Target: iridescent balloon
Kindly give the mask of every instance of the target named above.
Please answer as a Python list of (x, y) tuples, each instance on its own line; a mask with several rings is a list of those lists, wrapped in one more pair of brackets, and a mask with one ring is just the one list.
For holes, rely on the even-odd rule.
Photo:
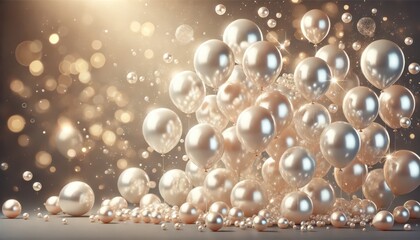
[(330, 217), (331, 221), (331, 223), (334, 227), (338, 228), (342, 228), (346, 226), (348, 220), (346, 214), (340, 211), (336, 211), (332, 213)]
[(72, 216), (81, 216), (85, 214), (91, 210), (94, 204), (95, 200), (95, 196), (93, 191), (91, 187), (87, 184), (83, 182), (79, 181), (73, 181), (64, 186), (61, 190), (59, 196), (59, 205), (63, 212)]
[(333, 206), (335, 202), (335, 194), (334, 190), (330, 184), (325, 180), (321, 178), (313, 178), (310, 182), (301, 189), (301, 191), (305, 192), (311, 199), (313, 203), (313, 214), (326, 214)]
[(279, 49), (271, 42), (264, 41), (260, 41), (254, 43), (248, 47), (244, 54), (242, 64), (245, 75), (257, 85), (261, 89), (265, 88), (271, 84), (276, 80), (280, 73), (283, 65), (282, 60), (282, 56)]
[(220, 230), (223, 226), (223, 218), (221, 214), (214, 212), (210, 212), (206, 214), (205, 221), (206, 226), (212, 231), (216, 231)]
[(374, 122), (360, 132), (359, 133), (361, 140), (361, 147), (358, 155), (361, 162), (370, 166), (374, 165), (377, 163), (385, 156), (389, 149), (390, 143), (390, 138), (388, 132), (384, 126)]
[(408, 221), (410, 217), (410, 213), (408, 209), (406, 207), (402, 206), (398, 206), (394, 208), (393, 213), (394, 218), (395, 222), (400, 223), (400, 224), (403, 223), (409, 222)]
[(318, 50), (314, 56), (322, 59), (327, 63), (331, 70), (332, 76), (336, 81), (339, 80), (343, 80), (346, 76), (349, 70), (350, 66), (350, 62), (349, 58), (347, 54), (344, 50), (339, 49), (336, 45), (326, 45)]
[(385, 180), (384, 173), (383, 169), (377, 169), (370, 171), (364, 183), (362, 188), (364, 197), (371, 200), (376, 204), (378, 209), (387, 208), (393, 202), (394, 196)]
[(303, 105), (295, 112), (294, 119), (295, 127), (296, 131), (301, 138), (309, 142), (319, 142), (320, 137), (323, 131), (331, 122), (331, 118), (329, 113), (327, 109), (322, 105), (318, 103), (309, 103), (304, 105)]
[(187, 202), (186, 202), (182, 204), (179, 209), (179, 217), (182, 222), (186, 224), (194, 224), (198, 218), (199, 217), (199, 213), (197, 208), (192, 204)]
[(351, 89), (360, 85), (359, 77), (354, 73), (351, 70), (344, 79), (332, 79), (329, 88), (325, 94), (325, 96), (329, 98), (332, 102), (340, 106), (342, 105), (343, 99), (347, 92)]
[(274, 137), (276, 133), (276, 127), (275, 122), (269, 110), (259, 106), (253, 106), (246, 109), (239, 115), (238, 120), (236, 126), (236, 130), (239, 141), (243, 144), (248, 151), (256, 153), (264, 150), (270, 143)]
[(303, 34), (307, 40), (315, 45), (319, 43), (328, 35), (330, 28), (330, 21), (328, 15), (322, 11), (318, 9), (312, 9), (304, 14), (301, 20), (300, 25), (301, 30)]
[(178, 109), (187, 114), (190, 114), (194, 112), (199, 108), (203, 101), (206, 94), (206, 89), (202, 80), (198, 77), (196, 73), (191, 71), (184, 71), (175, 75), (171, 80), (169, 87), (169, 96), (171, 100)]
[(262, 40), (263, 38), (262, 33), (259, 27), (253, 22), (247, 19), (237, 19), (229, 24), (225, 29), (223, 35), (223, 40), (232, 50), (235, 57), (235, 62), (241, 65), (244, 53), (249, 46), (254, 43)]
[(363, 74), (370, 83), (379, 89), (383, 89), (388, 87), (395, 83), (399, 79), (402, 74), (404, 69), (405, 61), (404, 55), (402, 51), (398, 45), (391, 41), (383, 39), (372, 42), (368, 45), (363, 52), (361, 57), (360, 64)]
[(404, 207), (405, 207), (409, 210), (410, 214), (410, 218), (413, 219), (420, 218), (420, 203), (418, 201), (414, 200), (409, 200), (404, 203)]
[(232, 122), (236, 122), (237, 118), (241, 112), (252, 104), (252, 100), (247, 92), (246, 93), (247, 89), (245, 85), (239, 82), (226, 82), (219, 87), (217, 94), (217, 105), (223, 114)]
[(303, 221), (307, 221), (310, 217), (313, 211), (313, 203), (310, 197), (305, 193), (301, 191), (296, 191), (288, 194), (284, 197), (281, 203), (281, 208), (280, 212), (282, 216), (286, 218), (290, 221), (297, 223), (299, 223)]
[(216, 168), (209, 172), (206, 177), (204, 181), (203, 186), (207, 195), (209, 202), (212, 203), (217, 201), (221, 201), (226, 203), (230, 203), (231, 192), (238, 180), (237, 176), (231, 171), (223, 168)]
[(296, 146), (286, 150), (280, 159), (279, 164), (279, 170), (281, 175), (286, 182), (291, 186), (297, 188), (303, 187), (305, 185), (312, 179), (315, 169), (315, 161), (313, 157), (305, 148)]
[(256, 86), (254, 82), (248, 79), (245, 74), (241, 65), (235, 65), (234, 69), (232, 73), (227, 82), (232, 83), (240, 83), (245, 87), (245, 91), (248, 96), (248, 98), (252, 101), (250, 102), (254, 102), (256, 98), (260, 95), (260, 89)]
[(217, 99), (216, 95), (207, 95), (200, 106), (196, 111), (196, 118), (199, 123), (207, 123), (211, 125), (217, 129), (219, 131), (223, 131), (229, 122), (228, 118), (224, 115), (220, 109), (217, 104)]
[(228, 214), (230, 209), (228, 204), (222, 201), (217, 201), (213, 203), (212, 203), (209, 209), (209, 212), (215, 212), (220, 213), (223, 217), (227, 217)]
[(248, 179), (240, 182), (236, 184), (231, 193), (230, 197), (230, 201), (233, 207), (237, 207), (243, 210), (245, 217), (249, 217), (257, 213), (267, 205), (267, 199), (265, 191), (261, 185), (257, 181)]
[(142, 132), (144, 137), (146, 141), (153, 149), (162, 154), (166, 153), (173, 149), (178, 143), (181, 137), (182, 133), (182, 125), (181, 121), (176, 113), (169, 109), (165, 108), (159, 108), (153, 110), (149, 112), (144, 120), (142, 128)]
[(300, 62), (295, 69), (294, 76), (294, 81), (297, 89), (307, 100), (311, 101), (315, 101), (317, 100), (326, 93), (330, 85), (332, 74), (330, 69), (327, 63), (323, 60), (319, 58), (315, 57), (308, 57)]
[(399, 150), (392, 153), (390, 157), (386, 160), (383, 168), (384, 172), (384, 175), (386, 182), (395, 196), (396, 195), (403, 195), (411, 192), (415, 190), (420, 184), (420, 157), (415, 153), (411, 151), (407, 150)]
[(186, 175), (184, 171), (177, 169), (173, 169), (164, 173), (161, 178), (159, 182), (159, 191), (164, 201), (170, 205), (175, 205), (179, 206), (184, 203), (186, 199), (188, 194), (192, 188), (190, 181)]
[(350, 124), (357, 129), (362, 129), (368, 127), (376, 118), (378, 114), (379, 108), (379, 101), (377, 96), (375, 92), (368, 88), (363, 86), (358, 86), (348, 91), (343, 100), (342, 106), (344, 115)]
[(321, 135), (320, 141), (320, 145), (321, 151), (327, 161), (333, 166), (337, 168), (343, 168), (347, 166), (356, 156), (359, 151), (360, 147), (360, 139), (359, 135), (355, 129), (349, 124), (345, 122), (338, 121), (330, 124), (329, 126), (325, 128)]
[(232, 51), (227, 44), (219, 40), (213, 39), (205, 42), (200, 45), (197, 49), (194, 56), (194, 67), (197, 74), (204, 82), (208, 86), (216, 89), (225, 82), (229, 77), (233, 70), (234, 64), (234, 56)]
[(343, 191), (349, 194), (354, 193), (361, 188), (366, 179), (368, 172), (368, 166), (362, 163), (356, 158), (349, 164), (345, 167), (341, 169), (335, 168), (334, 171), (334, 177), (337, 184)]
[(210, 168), (219, 161), (223, 154), (224, 148), (224, 143), (223, 136), (215, 128), (210, 125), (205, 123), (201, 123), (196, 125), (189, 130), (185, 138), (185, 150), (187, 155), (192, 162), (199, 167), (204, 169), (208, 169)]
[(128, 168), (121, 173), (118, 179), (117, 186), (118, 184), (118, 190), (122, 197), (124, 197), (128, 202), (135, 203), (139, 203), (142, 196), (148, 193), (149, 189), (148, 185), (149, 181), (149, 177), (145, 171), (139, 168)]
[(394, 224), (394, 216), (388, 211), (385, 210), (378, 212), (373, 219), (372, 222), (373, 225), (376, 229), (385, 231), (386, 230), (391, 230)]
[(383, 90), (380, 95), (379, 100), (379, 115), (384, 122), (390, 127), (394, 129), (398, 129), (401, 127), (400, 120), (404, 117), (411, 118), (414, 112), (415, 108), (415, 100), (414, 96), (410, 90), (402, 86), (398, 85), (393, 85)]
[(98, 210), (98, 214), (99, 220), (103, 223), (108, 223), (112, 222), (115, 216), (115, 212), (114, 211), (111, 207), (107, 206), (103, 206)]
[(192, 204), (197, 208), (203, 211), (206, 211), (210, 205), (209, 201), (208, 200), (207, 194), (203, 186), (192, 188), (188, 194), (186, 201)]

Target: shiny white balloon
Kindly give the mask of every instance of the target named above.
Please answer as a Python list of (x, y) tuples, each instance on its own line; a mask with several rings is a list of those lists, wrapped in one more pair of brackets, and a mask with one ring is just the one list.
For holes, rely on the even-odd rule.
[(83, 182), (77, 181), (73, 181), (64, 186), (61, 190), (59, 196), (59, 205), (63, 212), (72, 216), (81, 216), (85, 214), (91, 210), (94, 204), (95, 200), (95, 196), (93, 191), (91, 187), (87, 184)]
[(318, 103), (309, 103), (301, 106), (295, 113), (294, 118), (295, 128), (298, 135), (303, 139), (309, 142), (318, 142), (323, 130), (331, 123), (331, 118), (329, 113), (327, 109), (322, 105)]
[(343, 100), (342, 106), (344, 115), (348, 121), (353, 126), (357, 129), (362, 129), (368, 127), (376, 118), (378, 114), (379, 108), (379, 101), (376, 93), (369, 88), (362, 86), (358, 86), (348, 91)]
[(332, 77), (336, 79), (337, 80), (343, 80), (346, 76), (349, 70), (350, 66), (350, 62), (349, 58), (347, 54), (344, 50), (339, 49), (336, 45), (326, 45), (318, 50), (314, 57), (317, 57), (323, 59), (328, 64), (330, 68), (332, 73)]
[(207, 95), (200, 106), (196, 111), (196, 118), (199, 123), (207, 123), (211, 125), (217, 129), (219, 131), (223, 131), (229, 122), (228, 118), (226, 117), (220, 109), (217, 103), (217, 99), (216, 95)]
[(206, 94), (206, 90), (203, 82), (198, 76), (195, 72), (189, 71), (184, 71), (175, 75), (171, 80), (169, 87), (169, 97), (176, 107), (186, 114), (190, 114), (194, 112), (199, 108), (203, 101)]
[(177, 169), (173, 169), (164, 173), (161, 178), (159, 182), (159, 191), (164, 201), (170, 205), (175, 205), (179, 206), (185, 202), (186, 198), (192, 187), (190, 181), (186, 175), (184, 171)]
[(286, 150), (280, 159), (279, 164), (279, 170), (284, 180), (291, 186), (297, 188), (302, 187), (308, 183), (312, 179), (315, 169), (315, 161), (313, 157), (305, 148), (296, 146)]
[(301, 20), (300, 24), (301, 30), (306, 39), (316, 45), (322, 41), (328, 34), (330, 29), (330, 21), (328, 15), (322, 11), (318, 9), (312, 9), (304, 14)]
[(118, 179), (117, 185), (120, 194), (129, 202), (134, 203), (138, 203), (142, 197), (144, 195), (148, 193), (149, 189), (148, 185), (149, 181), (149, 177), (145, 171), (139, 168), (128, 168), (121, 173)]

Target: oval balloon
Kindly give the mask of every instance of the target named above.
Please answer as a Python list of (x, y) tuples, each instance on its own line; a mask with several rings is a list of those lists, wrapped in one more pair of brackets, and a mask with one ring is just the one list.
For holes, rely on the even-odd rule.
[(379, 162), (386, 154), (388, 152), (390, 144), (390, 138), (388, 132), (384, 126), (374, 122), (360, 132), (359, 133), (361, 141), (361, 147), (358, 155), (361, 162), (368, 165), (368, 166), (372, 166)]
[(391, 156), (386, 160), (383, 168), (384, 170), (384, 175), (386, 182), (390, 188), (394, 195), (401, 195), (409, 193), (415, 190), (420, 184), (420, 160), (419, 156), (415, 153), (411, 151), (407, 150), (400, 150), (391, 154)]
[(295, 127), (296, 131), (301, 138), (309, 142), (318, 142), (320, 138), (322, 132), (331, 122), (331, 118), (329, 113), (327, 109), (322, 105), (318, 103), (307, 103), (309, 104), (302, 105), (296, 113), (295, 112), (294, 119)]
[(376, 118), (378, 114), (379, 106), (379, 101), (377, 96), (375, 92), (368, 88), (363, 86), (358, 86), (348, 91), (343, 100), (342, 106), (344, 115), (350, 124), (357, 129), (361, 129), (365, 128), (371, 124)]
[(355, 159), (345, 167), (341, 169), (335, 168), (334, 171), (334, 177), (338, 186), (345, 192), (349, 194), (356, 192), (364, 183), (368, 173), (368, 167), (364, 164), (359, 161), (359, 159)]
[(327, 14), (322, 11), (318, 9), (314, 9), (305, 13), (301, 20), (300, 24), (301, 30), (303, 34), (307, 40), (315, 45), (319, 43), (328, 35), (330, 28), (330, 20)]
[(398, 129), (401, 128), (400, 120), (404, 117), (411, 118), (414, 112), (415, 106), (415, 100), (413, 95), (411, 91), (403, 86), (398, 85), (394, 85), (390, 87), (385, 89), (384, 89), (380, 95), (379, 100), (379, 114), (382, 120), (390, 127), (394, 129)]
[(346, 52), (335, 45), (326, 45), (319, 49), (315, 55), (315, 57), (317, 57), (323, 59), (329, 66), (331, 70), (332, 74), (332, 77), (336, 80), (334, 81), (342, 80), (345, 78), (349, 70), (350, 66), (350, 61), (348, 56)]
[(244, 213), (245, 217), (250, 217), (256, 214), (267, 205), (267, 199), (265, 191), (261, 185), (257, 181), (248, 179), (237, 183), (232, 190), (230, 197), (230, 200), (233, 207), (240, 208)]
[(265, 183), (270, 185), (276, 188), (277, 189), (283, 189), (287, 187), (287, 184), (281, 175), (279, 169), (279, 161), (275, 160), (271, 157), (264, 161), (263, 165), (261, 169), (262, 176)]
[(388, 208), (392, 202), (394, 198), (394, 196), (390, 189), (385, 180), (384, 173), (383, 169), (377, 169), (370, 171), (364, 183), (362, 188), (364, 197), (372, 201), (376, 204), (378, 209)]
[(226, 82), (218, 88), (217, 97), (217, 104), (222, 113), (232, 122), (236, 122), (237, 118), (242, 111), (251, 105), (251, 100), (248, 95), (246, 91), (246, 87), (241, 83), (237, 82), (231, 83), (233, 82)]
[(292, 124), (287, 128), (277, 137), (273, 139), (266, 149), (267, 153), (273, 158), (275, 159), (279, 159), (286, 150), (294, 146), (298, 146), (301, 140), (295, 130), (295, 129)]
[(333, 187), (325, 180), (321, 178), (314, 178), (306, 185), (300, 190), (304, 192), (312, 199), (313, 205), (313, 214), (324, 214), (328, 213), (334, 205), (335, 201), (335, 193)]
[(217, 168), (210, 171), (207, 175), (204, 181), (203, 186), (210, 204), (217, 201), (221, 201), (230, 204), (230, 196), (231, 192), (238, 180), (236, 175), (231, 171), (227, 169), (221, 168)]
[(211, 125), (217, 129), (219, 131), (223, 131), (229, 122), (229, 121), (225, 115), (224, 115), (220, 109), (217, 104), (217, 99), (216, 95), (207, 95), (200, 106), (196, 111), (196, 118), (199, 123), (207, 123)]
[(194, 112), (199, 108), (203, 101), (206, 94), (206, 90), (203, 81), (199, 78), (195, 72), (189, 71), (184, 71), (175, 75), (172, 79), (169, 86), (169, 95), (171, 100), (178, 109), (187, 114), (190, 114)]
[(337, 79), (333, 78), (330, 84), (329, 88), (325, 94), (325, 96), (329, 98), (332, 102), (340, 106), (342, 106), (343, 99), (346, 93), (351, 89), (360, 85), (360, 81), (358, 76), (354, 73), (350, 71), (344, 79)]
[(186, 175), (184, 171), (177, 169), (173, 169), (164, 173), (161, 178), (159, 182), (159, 191), (161, 195), (165, 202), (171, 205), (181, 206), (185, 201), (189, 192), (192, 188), (190, 181)]
[(313, 157), (306, 149), (302, 147), (297, 146), (286, 150), (280, 159), (279, 164), (279, 170), (283, 178), (287, 183), (293, 187), (297, 188), (302, 187), (308, 183), (312, 179), (315, 169), (315, 161)]

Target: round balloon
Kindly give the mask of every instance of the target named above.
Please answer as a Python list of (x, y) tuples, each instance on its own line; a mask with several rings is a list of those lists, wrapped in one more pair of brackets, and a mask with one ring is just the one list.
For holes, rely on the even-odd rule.
[(321, 178), (314, 178), (306, 185), (300, 190), (304, 192), (309, 196), (313, 203), (313, 214), (326, 214), (333, 206), (335, 202), (335, 193), (332, 186), (325, 180)]
[(227, 82), (234, 83), (240, 83), (246, 88), (244, 88), (247, 95), (251, 102), (255, 102), (255, 99), (259, 96), (260, 92), (260, 89), (256, 86), (254, 82), (248, 79), (245, 74), (241, 65), (235, 65), (234, 69), (232, 73)]
[(409, 118), (413, 115), (415, 107), (415, 99), (411, 91), (403, 86), (398, 85), (394, 85), (390, 87), (383, 90), (380, 95), (379, 100), (379, 114), (382, 120), (390, 127), (394, 129), (398, 129), (401, 128), (400, 120), (405, 117)]
[(256, 214), (267, 205), (267, 199), (265, 191), (261, 185), (257, 181), (248, 179), (237, 183), (232, 190), (230, 197), (230, 201), (233, 207), (236, 207), (240, 209), (244, 212), (245, 217), (250, 217)]
[(124, 197), (127, 201), (138, 204), (143, 195), (147, 194), (149, 190), (148, 184), (149, 182), (149, 178), (146, 172), (139, 168), (128, 168), (121, 173), (118, 179), (118, 189), (122, 197)]
[(365, 128), (371, 124), (376, 118), (378, 114), (379, 107), (379, 103), (378, 98), (375, 92), (368, 88), (363, 86), (358, 86), (348, 91), (343, 100), (342, 106), (344, 115), (348, 121), (353, 126), (357, 129), (361, 129)]
[(341, 169), (335, 168), (334, 171), (334, 177), (337, 184), (343, 191), (349, 194), (353, 193), (360, 189), (365, 181), (368, 173), (368, 166), (362, 163), (356, 158), (349, 164), (345, 167)]
[(337, 79), (333, 78), (327, 91), (324, 95), (329, 98), (332, 102), (340, 106), (342, 106), (343, 99), (346, 93), (351, 89), (360, 85), (360, 81), (358, 76), (354, 73), (350, 71), (344, 79)]
[(148, 144), (156, 151), (162, 154), (166, 153), (173, 149), (178, 143), (181, 137), (182, 133), (182, 125), (181, 121), (176, 113), (169, 109), (165, 108), (159, 108), (153, 110), (149, 112), (144, 120), (142, 128), (142, 132), (145, 139)]
[(217, 104), (222, 113), (232, 122), (236, 122), (237, 118), (242, 111), (251, 105), (252, 102), (246, 88), (243, 83), (237, 82), (226, 82), (218, 88), (217, 97)]
[(246, 169), (251, 165), (254, 159), (254, 154), (246, 150), (246, 149), (239, 140), (236, 133), (236, 129), (234, 126), (227, 129), (222, 133), (224, 140), (224, 152), (222, 157), (222, 161), (224, 162), (227, 169), (231, 170), (238, 175)]
[(83, 182), (79, 181), (73, 181), (64, 186), (61, 190), (59, 194), (59, 205), (63, 212), (72, 216), (81, 216), (85, 214), (91, 210), (94, 204), (95, 200), (95, 196), (93, 191), (91, 187), (87, 184)]
[(208, 198), (208, 201), (211, 203), (218, 201), (222, 201), (226, 203), (230, 203), (230, 195), (233, 188), (237, 182), (237, 178), (235, 174), (231, 171), (227, 169), (221, 168), (216, 168), (209, 172), (205, 178), (203, 186)]
[(198, 186), (202, 186), (203, 184), (203, 182), (208, 172), (204, 169), (199, 167), (192, 162), (193, 161), (188, 161), (185, 168), (185, 172), (188, 177), (189, 178), (192, 185), (196, 187)]
[(257, 85), (261, 89), (262, 89), (268, 86), (276, 80), (280, 73), (282, 68), (282, 57), (280, 51), (273, 43), (265, 41), (260, 41), (254, 43), (248, 47), (244, 54), (242, 64), (245, 75)]
[(204, 82), (208, 86), (216, 89), (225, 82), (229, 77), (233, 70), (234, 64), (234, 56), (232, 51), (227, 44), (219, 40), (213, 39), (205, 42), (200, 45), (197, 49), (194, 56), (194, 67), (197, 74)]
[(286, 150), (294, 146), (298, 146), (301, 140), (298, 136), (295, 129), (292, 124), (287, 128), (277, 137), (273, 139), (266, 149), (267, 153), (273, 158), (276, 159), (280, 159), (280, 158)]
[(164, 173), (161, 178), (159, 182), (159, 191), (161, 195), (165, 202), (171, 205), (181, 206), (185, 201), (189, 192), (192, 188), (190, 181), (186, 175), (184, 171), (177, 169), (173, 169)]
[(265, 183), (276, 188), (277, 189), (282, 189), (286, 188), (288, 184), (286, 182), (281, 175), (279, 169), (279, 161), (274, 160), (271, 156), (270, 158), (266, 159), (263, 164), (261, 170), (262, 176)]
[(343, 168), (347, 166), (356, 156), (359, 151), (360, 147), (360, 138), (358, 132), (348, 123), (339, 121), (330, 124), (329, 126), (325, 128), (321, 135), (320, 140), (320, 145), (321, 151), (327, 161), (333, 166), (337, 168)]
[(319, 43), (328, 35), (330, 28), (330, 20), (327, 14), (322, 11), (318, 9), (312, 9), (304, 14), (301, 20), (300, 24), (301, 30), (305, 38), (309, 41), (315, 45)]
[(360, 132), (359, 133), (361, 141), (361, 147), (358, 155), (361, 162), (370, 166), (372, 166), (379, 162), (386, 154), (388, 152), (390, 144), (390, 138), (388, 132), (384, 126), (374, 122)]
[(284, 197), (281, 203), (280, 211), (282, 216), (286, 218), (290, 221), (297, 223), (301, 223), (303, 221), (307, 221), (310, 217), (313, 212), (313, 203), (311, 199), (305, 192), (300, 191), (296, 191), (288, 194)]
[(329, 113), (327, 109), (322, 105), (318, 103), (307, 103), (309, 104), (302, 105), (296, 113), (295, 111), (294, 119), (295, 127), (296, 131), (301, 138), (309, 142), (319, 142), (320, 137), (322, 132), (331, 122), (331, 118)]
[(328, 89), (330, 85), (332, 73), (327, 63), (323, 60), (319, 58), (315, 57), (308, 57), (300, 62), (295, 69), (294, 76), (294, 81), (297, 89), (307, 100), (311, 101), (315, 101), (325, 94)]
[(239, 115), (238, 120), (236, 126), (236, 130), (239, 141), (243, 144), (248, 151), (253, 152), (261, 152), (269, 145), (271, 141), (274, 137), (276, 133), (276, 127), (275, 122), (269, 110), (259, 106), (253, 106), (246, 109)]
[(404, 69), (405, 61), (404, 55), (402, 51), (398, 45), (391, 41), (383, 39), (372, 42), (368, 45), (363, 52), (361, 57), (360, 64), (363, 74), (370, 83), (379, 89), (384, 89), (392, 85), (399, 79), (402, 74)]
[(249, 46), (254, 43), (263, 39), (262, 33), (259, 27), (253, 22), (247, 19), (237, 19), (229, 24), (225, 29), (223, 35), (223, 40), (232, 50), (235, 57), (235, 62), (241, 65), (244, 53)]
[(347, 54), (344, 50), (339, 49), (336, 45), (326, 45), (318, 50), (315, 56), (322, 59), (327, 63), (330, 68), (332, 73), (333, 81), (344, 80), (349, 70), (350, 66), (350, 62), (349, 58)]
[(197, 208), (203, 211), (206, 211), (210, 205), (206, 192), (203, 186), (199, 186), (192, 189), (188, 194), (186, 201), (192, 204)]
[(371, 171), (370, 171), (364, 183), (362, 188), (364, 197), (372, 201), (376, 204), (378, 209), (388, 208), (392, 202), (394, 198), (394, 196), (385, 180), (384, 173), (383, 169), (376, 169)]
[(220, 109), (217, 104), (217, 99), (216, 95), (207, 95), (200, 106), (196, 111), (196, 118), (199, 123), (207, 123), (211, 125), (217, 129), (219, 131), (223, 131), (229, 122), (229, 121), (225, 115), (224, 115)]
[(280, 159), (279, 164), (279, 170), (284, 180), (291, 186), (297, 188), (302, 187), (308, 183), (312, 178), (314, 173), (315, 167), (315, 161), (313, 157), (306, 149), (302, 147), (297, 146), (286, 150)]
[(415, 153), (411, 151), (407, 150), (399, 150), (392, 153), (390, 157), (386, 160), (383, 168), (384, 170), (384, 175), (386, 182), (390, 188), (394, 195), (403, 195), (411, 192), (415, 190), (420, 184), (420, 160), (419, 156)]
[(199, 108), (203, 101), (206, 94), (206, 90), (203, 81), (199, 78), (195, 72), (189, 71), (184, 71), (175, 75), (172, 79), (169, 86), (169, 97), (176, 107), (186, 114), (190, 114), (194, 112)]
[(196, 165), (201, 168), (208, 169), (210, 168), (219, 161), (223, 154), (224, 148), (224, 144), (223, 137), (215, 128), (208, 124), (203, 123), (196, 125), (189, 130), (185, 138), (185, 150), (187, 155), (192, 162)]

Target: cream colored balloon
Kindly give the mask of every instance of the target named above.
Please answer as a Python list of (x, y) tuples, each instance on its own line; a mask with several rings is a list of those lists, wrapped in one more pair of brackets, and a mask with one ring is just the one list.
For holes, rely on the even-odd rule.
[(252, 164), (255, 159), (255, 154), (248, 151), (239, 140), (236, 131), (236, 126), (231, 126), (233, 127), (228, 128), (222, 133), (224, 140), (224, 152), (222, 156), (222, 160), (225, 164), (226, 168), (232, 171), (237, 175), (238, 175), (245, 170)]
[(386, 230), (391, 230), (394, 224), (394, 219), (393, 215), (388, 211), (384, 210), (379, 212), (378, 212), (373, 219), (372, 222), (373, 225), (376, 229), (385, 231)]
[(392, 192), (396, 195), (401, 195), (409, 193), (415, 190), (420, 184), (420, 157), (415, 153), (411, 151), (407, 150), (399, 150), (392, 153), (390, 158), (387, 159), (383, 167), (385, 180)]
[(175, 205), (179, 206), (185, 202), (186, 198), (192, 187), (190, 181), (186, 175), (184, 171), (177, 169), (173, 169), (164, 173), (161, 178), (159, 182), (159, 191), (164, 201), (171, 205)]
[(115, 216), (114, 210), (111, 207), (107, 206), (102, 206), (98, 211), (98, 215), (99, 219), (101, 222), (106, 224), (112, 222)]
[(334, 177), (337, 184), (343, 191), (349, 194), (356, 192), (357, 190), (361, 188), (367, 177), (368, 173), (368, 168), (366, 164), (361, 163), (359, 159), (357, 158), (350, 163), (350, 164), (345, 167), (341, 169), (335, 168), (334, 171)]
[(348, 56), (346, 52), (338, 47), (338, 46), (330, 44), (322, 47), (316, 52), (315, 57), (321, 58), (322, 59), (327, 62), (327, 63), (331, 69), (333, 78), (336, 80), (334, 81), (342, 80), (345, 78), (349, 70), (350, 66), (350, 61)]
[(21, 205), (17, 200), (13, 199), (8, 199), (10, 200), (5, 201), (2, 206), (2, 214), (8, 218), (16, 218), (20, 214), (22, 209)]
[(223, 226), (223, 219), (222, 215), (216, 212), (210, 212), (206, 214), (205, 221), (207, 228), (208, 228), (212, 231), (216, 231), (220, 230)]
[(206, 94), (206, 89), (202, 80), (198, 77), (196, 73), (191, 71), (182, 71), (184, 72), (177, 73), (171, 80), (169, 87), (169, 95), (171, 100), (178, 109), (187, 114), (193, 113), (199, 108), (203, 101)]
[(281, 203), (281, 210), (280, 212), (282, 216), (286, 218), (290, 221), (297, 223), (308, 220), (313, 211), (313, 203), (310, 197), (305, 193), (301, 191), (296, 191), (288, 194), (284, 197)]
[(301, 20), (300, 25), (301, 30), (306, 39), (315, 45), (319, 43), (328, 35), (330, 28), (330, 21), (328, 15), (322, 11), (318, 9), (312, 9), (304, 14)]
[(262, 176), (265, 183), (276, 188), (277, 189), (282, 189), (288, 186), (288, 185), (281, 175), (279, 169), (279, 160), (277, 160), (277, 161), (270, 157), (266, 160), (265, 160), (261, 169)]
[(338, 211), (336, 211), (332, 213), (330, 217), (331, 219), (331, 223), (334, 227), (338, 228), (342, 228), (346, 226), (347, 222), (347, 217), (345, 213)]
[(230, 203), (231, 192), (237, 182), (237, 176), (231, 171), (227, 169), (221, 168), (217, 168), (210, 171), (207, 175), (204, 181), (203, 186), (207, 195), (209, 202), (212, 203), (217, 201), (221, 201), (226, 203)]
[(257, 181), (248, 179), (240, 182), (236, 184), (234, 188), (232, 189), (230, 197), (230, 201), (233, 207), (236, 207), (241, 209), (246, 217), (249, 217), (257, 213), (267, 205), (267, 199), (265, 191), (261, 185)]
[(199, 217), (199, 213), (196, 207), (192, 204), (188, 202), (184, 202), (179, 209), (179, 217), (182, 222), (186, 224), (194, 224), (198, 218)]
[(409, 200), (404, 203), (404, 207), (405, 207), (409, 210), (410, 214), (410, 218), (412, 219), (416, 219), (420, 218), (420, 203), (418, 201), (414, 200)]
[(143, 196), (148, 193), (149, 189), (148, 185), (149, 181), (149, 177), (145, 171), (139, 168), (133, 168), (129, 168), (123, 171), (120, 175), (117, 182), (118, 190), (122, 197), (124, 197), (128, 202), (133, 203), (138, 203)]
[(147, 193), (149, 194), (145, 194), (141, 199), (139, 205), (140, 208), (144, 208), (148, 206), (150, 206), (156, 204), (160, 204), (161, 202), (160, 198), (156, 195), (152, 193)]
[(198, 209), (205, 211), (209, 208), (210, 204), (205, 190), (203, 186), (199, 186), (192, 189), (191, 190), (188, 194), (186, 201), (192, 204)]
[(81, 216), (89, 212), (92, 208), (94, 204), (95, 200), (95, 196), (93, 191), (91, 187), (87, 184), (83, 182), (77, 181), (73, 181), (64, 186), (61, 190), (59, 196), (59, 205), (63, 212), (72, 216)]
[(343, 100), (342, 106), (344, 115), (350, 124), (357, 129), (363, 129), (369, 126), (376, 118), (378, 114), (379, 108), (379, 101), (376, 93), (369, 88), (362, 86), (358, 86), (348, 91)]
[(410, 213), (408, 209), (406, 207), (402, 206), (398, 206), (394, 208), (393, 213), (394, 218), (395, 222), (400, 223), (400, 224), (403, 223), (409, 222), (408, 221), (410, 217)]
[(286, 182), (291, 186), (297, 188), (302, 187), (308, 183), (312, 179), (315, 169), (315, 161), (312, 155), (306, 149), (302, 147), (297, 146), (286, 150), (280, 159), (279, 164), (279, 170), (281, 175)]
[(326, 214), (333, 206), (335, 202), (335, 193), (333, 187), (325, 180), (321, 178), (314, 178), (306, 185), (300, 190), (304, 192), (312, 199), (313, 205), (313, 214)]
[(379, 162), (386, 154), (388, 152), (390, 144), (390, 138), (388, 132), (385, 127), (377, 123), (374, 122), (360, 132), (359, 133), (361, 141), (361, 146), (360, 150), (358, 154), (360, 161), (369, 166), (372, 166)]
[(331, 118), (329, 113), (327, 109), (322, 105), (318, 103), (309, 103), (304, 105), (303, 105), (295, 112), (294, 119), (295, 127), (296, 131), (301, 138), (309, 142), (314, 142), (318, 143), (323, 130), (331, 123)]
[(295, 129), (291, 124), (290, 126), (283, 131), (279, 136), (273, 139), (266, 149), (267, 153), (273, 158), (276, 159), (280, 159), (280, 158), (287, 149), (292, 147), (294, 146), (298, 146), (301, 139), (298, 136)]
[(325, 95), (327, 97), (334, 103), (338, 105), (338, 106), (342, 106), (343, 99), (347, 92), (351, 89), (360, 85), (360, 81), (358, 76), (354, 73), (350, 71), (344, 79), (333, 79), (333, 81), (331, 81), (330, 86)]
[(239, 115), (243, 110), (249, 107), (253, 103), (252, 100), (247, 92), (247, 88), (243, 83), (239, 82), (227, 82), (220, 86), (217, 92), (217, 105), (223, 114), (232, 122), (236, 122)]
[(400, 120), (404, 117), (411, 118), (414, 112), (415, 106), (415, 100), (414, 96), (410, 90), (402, 86), (398, 85), (392, 85), (382, 91), (379, 97), (379, 116), (390, 128), (397, 129), (401, 128)]
[(217, 129), (219, 131), (223, 131), (229, 122), (229, 121), (225, 115), (224, 115), (220, 109), (217, 104), (217, 99), (216, 95), (207, 95), (204, 99), (202, 103), (196, 112), (196, 118), (199, 123), (207, 123), (211, 125)]
[(394, 196), (390, 189), (385, 180), (384, 173), (383, 169), (376, 169), (371, 171), (370, 171), (364, 183), (362, 188), (364, 196), (368, 199), (372, 200), (376, 204), (378, 209), (388, 208), (392, 202), (394, 198)]
[(57, 196), (52, 196), (48, 198), (44, 204), (44, 205), (46, 209), (50, 214), (55, 215), (62, 211), (59, 205), (59, 197)]

